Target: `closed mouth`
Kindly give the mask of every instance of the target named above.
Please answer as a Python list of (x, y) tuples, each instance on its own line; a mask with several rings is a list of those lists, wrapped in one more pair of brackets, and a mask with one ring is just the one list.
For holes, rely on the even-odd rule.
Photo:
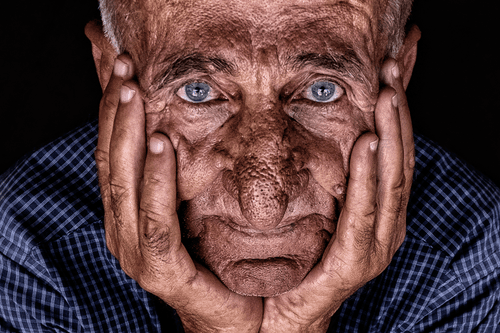
[(290, 218), (282, 222), (282, 226), (280, 227), (267, 230), (260, 230), (242, 225), (234, 222), (232, 219), (218, 217), (222, 222), (235, 231), (245, 234), (252, 237), (257, 237), (261, 236), (266, 238), (270, 236), (284, 236), (300, 227), (305, 227), (313, 218), (318, 224), (318, 220), (322, 222), (320, 228), (328, 233), (330, 237), (335, 230), (335, 223), (321, 214), (311, 214), (306, 216)]

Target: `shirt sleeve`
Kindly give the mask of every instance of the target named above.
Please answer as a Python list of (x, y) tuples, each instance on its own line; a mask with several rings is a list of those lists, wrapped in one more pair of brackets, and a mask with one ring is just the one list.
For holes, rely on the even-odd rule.
[(41, 268), (39, 263), (27, 261), (23, 266), (0, 254), (0, 263), (0, 331), (5, 332), (81, 332), (77, 319), (67, 303), (52, 282), (44, 277), (45, 273)]

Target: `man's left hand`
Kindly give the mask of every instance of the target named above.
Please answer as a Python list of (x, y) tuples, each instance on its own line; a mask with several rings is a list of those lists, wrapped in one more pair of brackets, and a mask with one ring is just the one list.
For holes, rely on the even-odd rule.
[(357, 140), (352, 151), (350, 165), (350, 175), (345, 204), (339, 218), (336, 232), (333, 236), (321, 260), (306, 277), (298, 287), (284, 294), (264, 300), (264, 315), (261, 332), (326, 332), (332, 316), (346, 299), (362, 286), (382, 273), (387, 267), (405, 238), (406, 226), (406, 210), (410, 193), (414, 164), (414, 145), (411, 121), (402, 80), (399, 73), (398, 65), (394, 59), (388, 59), (384, 64), (381, 71), (381, 80), (386, 86), (380, 91), (375, 110), (375, 121), (376, 133), (366, 133)]

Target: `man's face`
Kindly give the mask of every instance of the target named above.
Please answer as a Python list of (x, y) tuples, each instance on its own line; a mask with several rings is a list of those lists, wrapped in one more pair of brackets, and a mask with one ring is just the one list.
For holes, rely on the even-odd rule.
[(177, 151), (178, 197), (182, 200), (179, 211), (184, 232), (183, 242), (193, 256), (218, 276), (227, 287), (240, 294), (270, 296), (285, 292), (297, 285), (320, 259), (335, 230), (337, 219), (344, 200), (350, 155), (354, 142), (364, 132), (374, 130), (373, 110), (378, 87), (378, 70), (381, 59), (377, 30), (378, 4), (330, 1), (277, 1), (269, 4), (264, 1), (225, 1), (215, 0), (172, 5), (152, 13), (150, 19), (167, 27), (167, 36), (156, 36), (155, 47), (139, 80), (146, 91), (147, 135), (156, 131), (166, 133)]

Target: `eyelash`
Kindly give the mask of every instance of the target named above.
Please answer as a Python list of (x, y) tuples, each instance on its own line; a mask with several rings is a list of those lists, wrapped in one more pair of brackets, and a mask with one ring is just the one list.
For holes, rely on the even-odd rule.
[[(330, 79), (324, 78), (320, 78), (313, 81), (309, 81), (308, 85), (304, 88), (297, 94), (292, 97), (292, 100), (306, 99), (311, 102), (314, 103), (326, 104), (335, 102), (345, 94), (345, 90), (341, 85), (334, 81)], [(189, 81), (183, 84), (181, 87), (177, 89), (176, 94), (178, 96), (185, 101), (189, 103), (196, 104), (202, 104), (207, 103), (211, 101), (219, 99), (222, 96), (226, 97), (219, 91), (213, 88), (212, 85), (202, 80), (196, 80), (192, 81)], [(200, 101), (195, 101), (186, 96), (186, 87), (195, 83), (200, 83), (208, 86), (210, 90), (209, 89), (209, 94), (208, 99), (204, 99)], [(326, 101), (321, 101), (315, 100), (313, 94), (314, 94), (312, 90), (314, 85), (319, 82), (323, 82), (331, 84), (335, 87), (334, 91), (334, 95)]]

